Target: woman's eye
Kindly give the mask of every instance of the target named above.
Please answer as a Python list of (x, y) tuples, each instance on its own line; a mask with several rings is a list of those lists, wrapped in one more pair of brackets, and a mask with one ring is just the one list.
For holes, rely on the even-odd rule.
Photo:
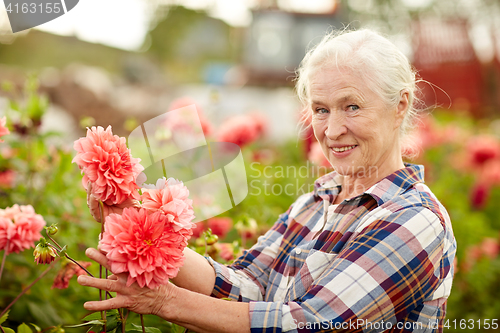
[(326, 109), (324, 108), (317, 108), (315, 109), (316, 113), (322, 114), (330, 112)]
[(356, 111), (360, 109), (361, 108), (357, 105), (349, 105), (348, 108), (349, 109), (353, 111)]

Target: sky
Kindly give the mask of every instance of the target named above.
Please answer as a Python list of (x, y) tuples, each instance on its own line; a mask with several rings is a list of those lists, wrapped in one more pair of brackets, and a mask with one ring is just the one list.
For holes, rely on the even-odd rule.
[(71, 10), (62, 16), (37, 27), (37, 29), (56, 34), (65, 35), (73, 35), (85, 41), (104, 44), (115, 47), (128, 50), (136, 50), (140, 48), (143, 43), (146, 34), (148, 30), (149, 18), (148, 9), (144, 0), (80, 0), (78, 4)]
[[(95, 43), (99, 43), (122, 49), (136, 51), (141, 49), (150, 24), (150, 18), (154, 9), (153, 3), (181, 4), (189, 8), (206, 10), (212, 16), (223, 20), (232, 26), (248, 26), (252, 20), (251, 9), (264, 0), (80, 0), (76, 7), (66, 14), (35, 28), (48, 32), (61, 35), (73, 35), (82, 40)], [(336, 0), (277, 0), (280, 7), (284, 9), (308, 12), (323, 12), (331, 10), (335, 6)], [(471, 32), (475, 46), (483, 50), (479, 53), (486, 58), (491, 58), (492, 47), (486, 39), (484, 31), (479, 24), (475, 24), (475, 28)], [(434, 0), (402, 0), (405, 5), (411, 7), (424, 7)], [(7, 20), (3, 1), (0, 1), (0, 20)], [(349, 5), (364, 4), (369, 0), (349, 0)], [(466, 2), (475, 2), (472, 0), (467, 0)], [(0, 21), (0, 29), (2, 25)]]
[[(103, 44), (127, 50), (139, 50), (148, 31), (152, 7), (147, 5), (152, 1), (140, 0), (80, 0), (77, 6), (63, 16), (34, 28), (40, 30), (61, 35), (73, 35), (85, 41)], [(251, 21), (251, 13), (250, 8), (256, 5), (257, 0), (157, 0), (157, 2), (174, 3), (180, 4), (193, 9), (206, 9), (211, 16), (221, 19), (234, 26), (248, 26)], [(335, 4), (335, 0), (278, 0), (279, 5), (286, 8), (302, 11), (319, 12), (327, 10)], [(0, 11), (6, 10), (0, 0)]]

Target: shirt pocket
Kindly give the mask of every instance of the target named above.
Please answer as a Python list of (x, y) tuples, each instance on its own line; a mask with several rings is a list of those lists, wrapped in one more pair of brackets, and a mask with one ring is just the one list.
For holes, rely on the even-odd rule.
[(335, 259), (338, 254), (336, 253), (329, 253), (317, 250), (311, 249), (308, 254), (303, 265), (299, 271), (290, 282), (288, 291), (285, 298), (285, 301), (293, 301), (299, 299), (305, 295), (310, 287), (327, 269)]

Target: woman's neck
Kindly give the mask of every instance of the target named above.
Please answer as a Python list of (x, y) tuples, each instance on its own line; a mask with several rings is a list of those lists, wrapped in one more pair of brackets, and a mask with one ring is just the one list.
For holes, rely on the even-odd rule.
[(342, 202), (343, 200), (352, 198), (357, 196), (363, 193), (381, 180), (393, 173), (405, 167), (402, 159), (401, 162), (396, 164), (393, 168), (388, 169), (382, 174), (377, 171), (377, 172), (373, 174), (369, 173), (359, 177), (351, 175), (346, 175), (342, 176), (342, 182), (341, 191), (333, 203), (338, 204)]

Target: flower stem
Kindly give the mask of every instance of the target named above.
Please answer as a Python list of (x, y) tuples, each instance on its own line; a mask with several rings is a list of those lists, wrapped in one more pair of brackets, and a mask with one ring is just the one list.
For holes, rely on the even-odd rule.
[(47, 237), (52, 241), (59, 250), (59, 251), (63, 249), (50, 235), (46, 232)]
[(8, 250), (10, 241), (10, 239), (8, 239), (4, 251), (3, 257), (0, 269), (0, 282), (2, 277), (5, 262), (8, 254)]
[[(94, 275), (83, 266), (77, 261), (71, 257), (66, 253), (65, 252), (65, 257), (72, 262), (78, 266), (88, 274), (89, 276), (94, 277), (95, 277)], [(60, 252), (60, 250), (56, 248), (53, 244), (49, 243), (48, 244), (58, 252)], [(113, 298), (113, 296), (108, 292), (105, 293), (111, 298)]]
[[(101, 232), (99, 236), (99, 240), (101, 240), (103, 236), (104, 230), (104, 206), (103, 202), (99, 199), (99, 208), (101, 223)], [(108, 331), (106, 329), (106, 320), (105, 322), (106, 316), (106, 311), (101, 311), (101, 319), (104, 320), (104, 328), (103, 326), (104, 332)], [(99, 268), (99, 278), (102, 279), (103, 277), (103, 267), (100, 263)], [(99, 301), (103, 300), (102, 294), (102, 290), (100, 288), (99, 290)]]
[(22, 296), (36, 283), (48, 273), (53, 266), (56, 261), (53, 261), (48, 268), (39, 275), (33, 282), (20, 292), (16, 298), (0, 313), (0, 319), (7, 311), (7, 310), (11, 308), (19, 299)]
[(145, 329), (143, 316), (144, 315), (140, 314), (141, 324), (142, 328), (142, 332), (145, 333)]
[(118, 311), (122, 324), (121, 329), (122, 333), (126, 333), (125, 328), (126, 321), (126, 317), (123, 316), (123, 309), (119, 308)]

